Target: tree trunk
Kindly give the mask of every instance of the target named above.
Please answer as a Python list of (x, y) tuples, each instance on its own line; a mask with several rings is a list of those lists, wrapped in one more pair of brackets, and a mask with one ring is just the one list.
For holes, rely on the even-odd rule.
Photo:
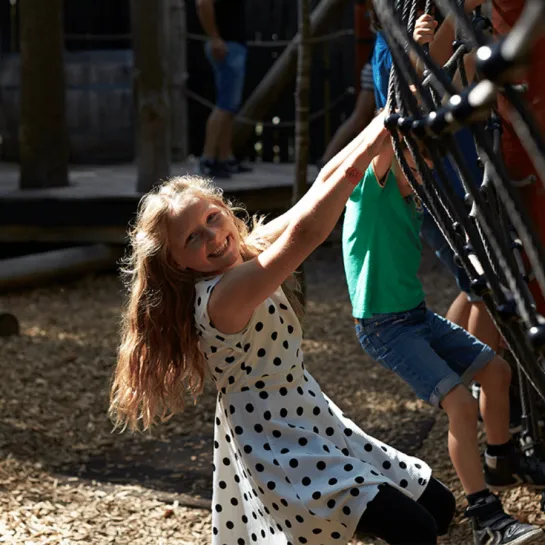
[[(309, 0), (298, 0), (299, 37), (296, 89), (296, 113), (295, 142), (296, 150), (295, 179), (292, 199), (294, 204), (305, 194), (308, 188), (308, 181), (309, 133), (309, 108), (311, 65), (311, 47), (308, 40), (310, 36), (310, 17)], [(306, 299), (306, 286), (303, 262), (299, 270), (299, 279), (301, 286), (301, 298), (304, 306)]]
[(167, 46), (168, 42), (167, 30), (169, 26), (167, 19), (168, 12), (164, 1), (150, 2), (148, 0), (131, 0), (135, 77), (135, 96), (137, 139), (137, 165), (138, 169), (137, 192), (147, 192), (155, 185), (170, 175), (171, 140), (170, 135), (170, 103), (167, 68), (168, 64)]
[[(254, 120), (261, 120), (274, 106), (280, 95), (289, 84), (293, 82), (296, 73), (297, 57), (299, 38), (299, 33), (286, 48), (253, 92), (241, 109), (240, 116)], [(310, 37), (315, 37), (323, 34), (330, 24), (339, 18), (346, 6), (350, 4), (352, 0), (321, 0), (312, 13), (310, 19)], [(235, 120), (233, 132), (233, 145), (236, 150), (241, 150), (254, 130), (254, 125)]]
[(189, 154), (188, 139), (188, 118), (187, 99), (185, 93), (187, 82), (187, 62), (186, 15), (185, 1), (180, 0), (169, 0), (170, 41), (169, 54), (169, 80), (171, 108), (172, 152), (174, 161), (184, 161)]
[(21, 118), (19, 132), (20, 174), (19, 185), (21, 189), (56, 187), (68, 185), (68, 167), (69, 149), (65, 113), (65, 83), (63, 53), (64, 36), (62, 11), (63, 7), (63, 0), (34, 1), (36, 0), (20, 0), (21, 72)]

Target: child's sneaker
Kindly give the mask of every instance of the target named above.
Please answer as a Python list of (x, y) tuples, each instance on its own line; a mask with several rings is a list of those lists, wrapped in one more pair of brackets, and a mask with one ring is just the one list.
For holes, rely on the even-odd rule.
[(487, 487), (493, 490), (498, 491), (504, 490), (522, 485), (526, 485), (530, 488), (537, 489), (545, 489), (545, 463), (534, 456), (526, 456), (513, 450), (512, 452), (504, 456), (491, 456), (485, 452), (485, 461), (484, 474)]
[(473, 505), (466, 509), (464, 516), (470, 518), (474, 537), (474, 545), (525, 545), (542, 543), (545, 535), (539, 527), (518, 521), (504, 512), (501, 502), (496, 496), (490, 494), (480, 499)]

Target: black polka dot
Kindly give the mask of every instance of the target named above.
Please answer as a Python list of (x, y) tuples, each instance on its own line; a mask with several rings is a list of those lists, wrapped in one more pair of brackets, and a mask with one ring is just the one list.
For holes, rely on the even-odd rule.
[(280, 501), (284, 507), (287, 507), (288, 505), (288, 503), (283, 497)]
[(344, 466), (344, 470), (347, 472), (349, 472), (353, 470), (353, 466), (351, 464), (347, 464)]
[(271, 449), (270, 445), (267, 443), (266, 442), (263, 446), (264, 450), (270, 451)]
[(289, 334), (292, 334), (294, 330), (294, 327), (292, 325), (288, 325), (287, 328)]
[(224, 481), (220, 481), (219, 483), (219, 487), (222, 489), (224, 489), (228, 486), (227, 485)]
[(236, 409), (235, 408), (233, 405), (230, 405), (229, 410), (231, 415), (234, 414)]
[(349, 456), (350, 454), (350, 453), (347, 448), (343, 448), (342, 450), (341, 448), (341, 452), (346, 456)]
[(302, 516), (298, 515), (295, 516), (297, 517), (295, 517), (297, 521), (297, 522), (302, 523), (304, 523), (304, 518)]
[(301, 536), (301, 537), (298, 538), (299, 542), (303, 544), (306, 544), (307, 543), (307, 539), (306, 538)]
[(328, 453), (330, 452), (330, 450), (328, 446), (327, 445), (323, 445), (323, 450)]
[(235, 381), (235, 377), (231, 376), (228, 379), (228, 381), (230, 385), (234, 384)]
[(331, 535), (332, 538), (335, 539), (340, 539), (341, 536), (339, 532), (333, 532)]
[(259, 389), (260, 389), (264, 388), (265, 384), (264, 382), (260, 380), (255, 383), (255, 387)]
[(293, 382), (293, 376), (292, 374), (288, 374), (286, 377), (286, 380), (289, 382)]
[(298, 388), (297, 386), (297, 391), (299, 395), (304, 395), (304, 390), (299, 386)]
[(422, 467), (421, 465), (417, 463), (416, 465), (415, 463), (415, 467), (418, 469), (421, 469)]
[(283, 419), (284, 418), (286, 417), (288, 413), (287, 409), (283, 408), (280, 411), (280, 415)]
[(242, 515), (241, 519), (243, 523), (247, 524), (248, 523), (248, 519), (246, 515)]
[(229, 529), (233, 529), (234, 527), (234, 525), (232, 521), (227, 521), (226, 523), (226, 527)]
[(274, 490), (276, 488), (276, 484), (272, 481), (269, 481), (267, 484), (267, 488), (270, 490)]
[(285, 396), (287, 395), (287, 389), (285, 387), (281, 387), (279, 391), (280, 395)]
[(325, 470), (326, 466), (326, 463), (324, 461), (321, 461), (317, 462), (316, 466), (318, 470)]
[(331, 427), (327, 427), (325, 431), (327, 436), (332, 436), (334, 433), (334, 429)]
[(260, 332), (263, 328), (263, 323), (261, 322), (257, 322), (257, 324), (255, 326), (256, 331)]
[(319, 500), (321, 497), (321, 493), (319, 491), (315, 491), (312, 495), (313, 499), (315, 500)]
[[(252, 372), (252, 367), (250, 366), (249, 365), (246, 369), (247, 376), (248, 375)], [(241, 389), (244, 390), (244, 389), (245, 388)]]
[(230, 363), (229, 364), (234, 362), (235, 361), (235, 357), (231, 356), (225, 358), (226, 363)]
[(302, 416), (304, 412), (304, 409), (302, 407), (298, 407), (296, 411), (296, 412), (298, 416)]
[(251, 346), (250, 343), (246, 343), (248, 344), (245, 344), (244, 348), (244, 352), (248, 352), (248, 350), (249, 350)]
[(391, 468), (391, 462), (387, 461), (385, 461), (384, 463), (383, 461), (382, 467), (387, 470)]
[(304, 477), (302, 480), (302, 484), (305, 486), (309, 486), (311, 483), (311, 479), (308, 477)]
[(258, 356), (260, 357), (264, 357), (266, 354), (266, 350), (264, 348), (260, 348), (257, 353)]
[(347, 428), (344, 430), (344, 434), (348, 437), (350, 437), (353, 433), (353, 431), (351, 429)]
[(282, 448), (280, 452), (282, 453), (280, 454), (286, 454), (290, 452), (288, 448)]
[(303, 437), (299, 439), (298, 442), (300, 446), (306, 446), (308, 442), (309, 441), (305, 438)]
[(269, 395), (267, 391), (262, 391), (259, 393), (259, 397), (262, 399), (266, 399), (270, 396)]
[(215, 507), (216, 512), (221, 512), (222, 510), (222, 506), (220, 504), (216, 504)]
[(265, 411), (265, 412), (263, 416), (266, 421), (269, 421), (272, 417), (272, 415), (270, 411)]
[(237, 435), (241, 435), (243, 432), (243, 428), (240, 426), (235, 426), (235, 432)]
[(399, 466), (401, 469), (405, 469), (407, 468), (407, 464), (405, 462), (401, 461), (400, 463), (399, 461)]
[(252, 447), (249, 445), (245, 445), (243, 449), (246, 454), (250, 454), (252, 451)]
[(271, 339), (274, 341), (276, 341), (278, 336), (278, 334), (276, 331), (271, 334)]
[(292, 459), (290, 459), (289, 463), (290, 467), (295, 468), (297, 468), (299, 464), (298, 460), (294, 458)]
[(261, 463), (257, 463), (255, 467), (258, 472), (262, 472), (264, 471), (264, 467)]
[(355, 478), (355, 482), (358, 484), (363, 484), (365, 480), (363, 476), (358, 476)]
[(254, 426), (254, 430), (258, 433), (261, 433), (263, 430), (263, 426), (259, 423)]
[(352, 488), (350, 491), (350, 493), (352, 496), (356, 497), (358, 496), (360, 492), (358, 488)]
[(252, 533), (251, 536), (252, 541), (256, 542), (258, 538), (257, 537), (255, 533)]
[(335, 507), (336, 503), (337, 502), (333, 499), (329, 499), (331, 500), (328, 500), (327, 505), (328, 508), (333, 509)]
[(245, 540), (243, 538), (239, 538), (237, 541), (237, 545), (245, 545)]
[(406, 479), (402, 479), (400, 482), (400, 487), (403, 488), (407, 488), (408, 485), (408, 481)]
[(289, 348), (289, 344), (287, 340), (283, 341), (283, 346), (286, 350), (287, 349)]
[(217, 449), (219, 448), (219, 443), (216, 441), (214, 441), (214, 448)]
[(273, 361), (273, 363), (275, 366), (279, 366), (283, 363), (282, 362), (281, 358), (277, 357), (275, 357)]
[(229, 458), (223, 458), (223, 464), (227, 466), (230, 465), (230, 461)]
[(368, 443), (364, 446), (364, 450), (368, 452), (371, 452), (373, 447), (372, 444)]
[(235, 497), (231, 498), (230, 502), (233, 506), (237, 506), (238, 505), (238, 501)]
[(280, 438), (282, 435), (280, 431), (278, 430), (273, 430), (272, 435), (276, 438)]

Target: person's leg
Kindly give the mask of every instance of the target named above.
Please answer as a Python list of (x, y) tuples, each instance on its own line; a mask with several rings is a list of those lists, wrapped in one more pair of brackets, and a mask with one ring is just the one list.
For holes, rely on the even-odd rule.
[(429, 482), (424, 491), (418, 500), (417, 503), (424, 507), (433, 517), (437, 526), (438, 535), (441, 536), (446, 534), (453, 519), (456, 509), (456, 499), (450, 490), (442, 483), (435, 478), (431, 477)]
[(471, 309), (471, 304), (469, 301), (465, 292), (461, 291), (451, 304), (447, 312), (446, 319), (465, 329), (468, 329)]
[(356, 528), (355, 537), (361, 538), (370, 537), (379, 538), (392, 545), (409, 545), (413, 544), (426, 545), (435, 545), (437, 541), (437, 527), (434, 518), (427, 509), (395, 488), (388, 485), (381, 485), (378, 493), (373, 500), (369, 503)]
[(482, 342), (492, 348), (495, 352), (499, 352), (501, 336), (488, 311), (484, 302), (480, 301), (470, 302), (470, 310), (468, 322), (468, 331)]
[(222, 120), (218, 142), (218, 160), (224, 162), (232, 158), (233, 158), (232, 141), (232, 132), (234, 116), (231, 112), (223, 111)]
[(202, 155), (202, 157), (214, 161), (218, 155), (218, 148), (219, 136), (221, 133), (224, 122), (224, 112), (218, 108), (214, 108), (207, 119), (204, 145)]

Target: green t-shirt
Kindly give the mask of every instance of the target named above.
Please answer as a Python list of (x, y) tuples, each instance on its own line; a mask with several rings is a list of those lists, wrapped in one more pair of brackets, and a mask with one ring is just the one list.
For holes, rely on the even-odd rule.
[(354, 318), (368, 318), (374, 314), (406, 311), (416, 307), (425, 299), (422, 285), (417, 275), (421, 260), (422, 247), (420, 237), (423, 207), (417, 196), (413, 195), (403, 198), (400, 193), (392, 169), (388, 174), (382, 187), (379, 183), (371, 165), (353, 192), (347, 204), (344, 218), (342, 242), (344, 265)]

